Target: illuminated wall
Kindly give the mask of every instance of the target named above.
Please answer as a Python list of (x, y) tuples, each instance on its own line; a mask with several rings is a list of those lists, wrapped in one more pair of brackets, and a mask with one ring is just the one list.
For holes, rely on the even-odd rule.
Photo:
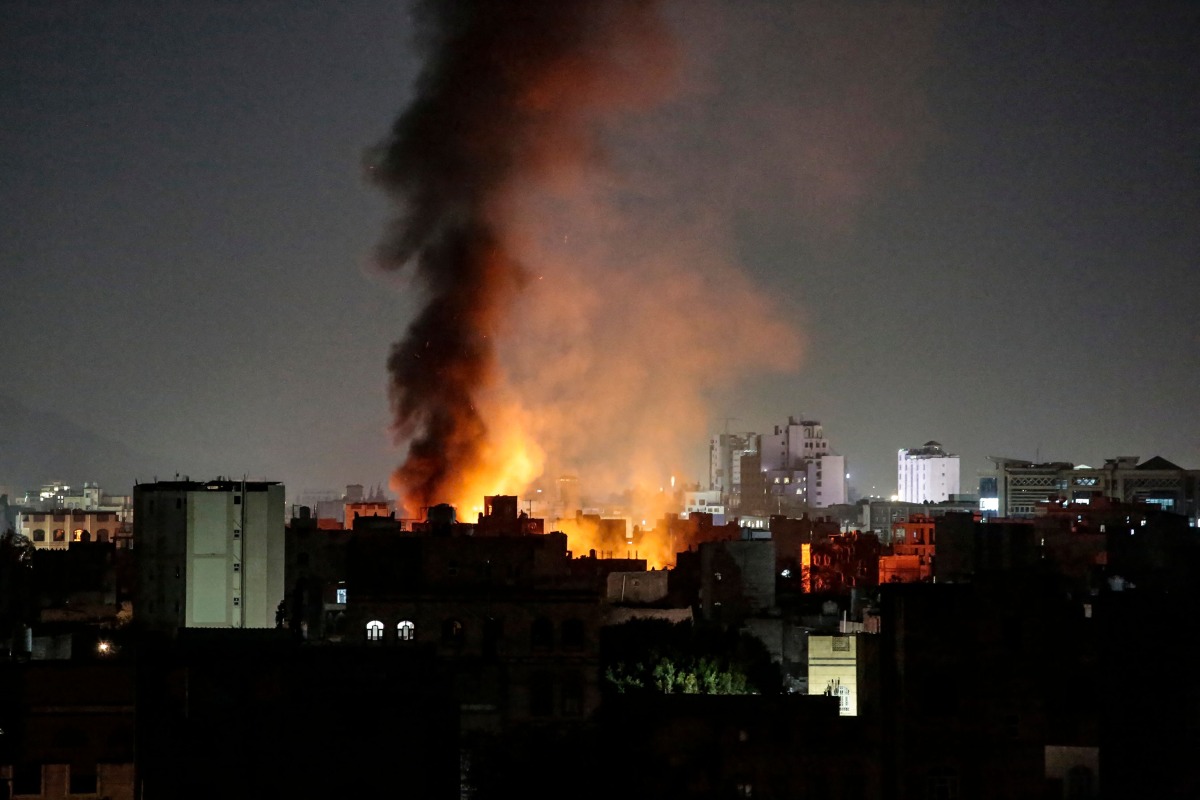
[(236, 628), (274, 628), (276, 607), (284, 595), (284, 487), (278, 483), (218, 480), (210, 482), (166, 482), (135, 486), (135, 538), (138, 542), (138, 596), (134, 606), (135, 619), (148, 627), (172, 632), (181, 627)]
[(830, 694), (840, 698), (839, 714), (843, 716), (857, 716), (857, 637), (853, 635), (824, 635), (810, 634), (808, 638), (808, 691), (810, 695)]
[(932, 441), (919, 448), (902, 449), (898, 451), (898, 470), (897, 499), (906, 502), (920, 503), (929, 502), (944, 502), (960, 492), (960, 469), (958, 456), (946, 453), (938, 443)]

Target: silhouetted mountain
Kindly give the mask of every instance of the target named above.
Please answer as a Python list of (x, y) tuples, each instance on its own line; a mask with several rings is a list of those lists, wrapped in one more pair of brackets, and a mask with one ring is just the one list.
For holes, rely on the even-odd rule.
[(136, 477), (148, 474), (156, 460), (133, 450), (121, 442), (97, 433), (56, 414), (32, 409), (8, 396), (0, 394), (0, 484), (16, 488), (33, 488), (52, 480), (59, 480), (75, 486), (87, 481), (98, 483), (111, 493), (129, 492)]

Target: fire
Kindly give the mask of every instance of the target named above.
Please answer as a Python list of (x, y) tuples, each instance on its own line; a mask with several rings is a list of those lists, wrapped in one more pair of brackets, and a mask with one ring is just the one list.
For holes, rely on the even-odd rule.
[(406, 517), (419, 518), (424, 516), (424, 504), (439, 502), (447, 502), (457, 507), (460, 520), (468, 521), (482, 510), (482, 500), (485, 496), (522, 493), (544, 472), (545, 453), (528, 431), (527, 413), (514, 400), (492, 397), (481, 400), (480, 415), (488, 420), (488, 435), (479, 442), (477, 456), (446, 479), (444, 497), (423, 499), (410, 491), (399, 470), (393, 474), (390, 483), (392, 490), (400, 496)]

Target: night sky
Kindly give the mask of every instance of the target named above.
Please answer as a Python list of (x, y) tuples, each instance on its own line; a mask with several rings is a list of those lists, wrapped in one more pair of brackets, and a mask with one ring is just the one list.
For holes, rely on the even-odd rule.
[[(674, 48), (655, 91), (597, 124), (603, 167), (570, 178), (584, 186), (603, 185), (604, 223), (580, 223), (579, 236), (614, 240), (587, 252), (598, 284), (613, 276), (608, 303), (643, 301), (628, 273), (594, 266), (600, 252), (638, 262), (658, 238), (660, 251), (703, 254), (686, 272), (700, 289), (661, 298), (712, 324), (728, 347), (696, 339), (696, 353), (670, 353), (729, 381), (678, 383), (707, 414), (680, 445), (682, 480), (706, 480), (708, 434), (722, 430), (767, 432), (793, 415), (820, 419), (861, 495), (895, 491), (895, 451), (934, 439), (961, 456), (964, 491), (993, 455), (1094, 464), (1119, 455), (1155, 456), (1199, 469), (1200, 326), (1200, 3), (977, 5), (709, 2), (664, 4)], [(0, 9), (0, 340), (4, 370), (0, 393), (30, 412), (52, 414), (145, 456), (144, 472), (96, 476), (108, 481), (246, 474), (285, 482), (290, 494), (384, 483), (404, 454), (389, 434), (387, 355), (421, 306), (419, 286), (374, 264), (373, 255), (393, 209), (364, 175), (364, 152), (381, 141), (409, 99), (420, 67), (409, 6), (399, 2), (193, 3), (5, 2)], [(0, 448), (0, 484), (61, 476), (30, 476)], [(562, 332), (564, 347), (606, 336), (580, 324)], [(547, 239), (569, 241), (562, 215), (547, 214)]]

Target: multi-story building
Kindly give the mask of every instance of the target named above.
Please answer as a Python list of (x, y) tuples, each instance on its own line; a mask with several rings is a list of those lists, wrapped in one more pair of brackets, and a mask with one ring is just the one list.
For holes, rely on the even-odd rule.
[(913, 515), (906, 521), (894, 525), (889, 548), (891, 552), (879, 557), (879, 583), (928, 581), (932, 579), (934, 558), (936, 554), (936, 524), (933, 516)]
[(23, 512), (18, 517), (18, 531), (39, 549), (67, 549), (73, 542), (115, 542), (123, 538), (125, 529), (119, 513), (115, 511), (57, 508), (52, 510)]
[(896, 525), (907, 522), (914, 514), (924, 517), (938, 517), (952, 512), (975, 513), (979, 508), (979, 498), (973, 495), (956, 495), (946, 502), (925, 504), (902, 502), (898, 500), (875, 500), (862, 505), (858, 522), (861, 529), (875, 533), (884, 545), (890, 544)]
[(784, 498), (812, 508), (823, 508), (846, 503), (847, 498), (845, 458), (832, 450), (819, 422), (789, 417), (787, 425), (776, 426), (773, 434), (761, 436), (761, 468), (767, 487), (767, 493), (777, 498), (774, 510), (781, 513)]
[(24, 506), (16, 518), (16, 529), (39, 549), (66, 549), (74, 542), (115, 542), (120, 547), (131, 547), (132, 504), (129, 495), (112, 495), (105, 492), (96, 483), (86, 483), (78, 491), (58, 481), (26, 493)]
[(717, 524), (723, 524), (726, 511), (725, 497), (721, 491), (714, 489), (706, 491), (684, 491), (684, 514), (699, 513), (707, 513), (719, 517)]
[(917, 448), (902, 449), (898, 451), (898, 461), (897, 496), (900, 501), (918, 503), (946, 501), (960, 492), (959, 456), (947, 453), (938, 441), (930, 441)]
[(759, 435), (747, 432), (745, 433), (725, 433), (712, 436), (710, 440), (710, 473), (709, 488), (721, 493), (725, 505), (730, 505), (735, 495), (739, 493), (742, 481), (741, 468), (743, 455), (757, 453), (759, 446)]
[(1037, 512), (1038, 504), (1061, 498), (1074, 503), (1087, 503), (1101, 496), (1125, 503), (1149, 503), (1167, 511), (1187, 517), (1193, 528), (1200, 520), (1200, 471), (1184, 469), (1160, 457), (1154, 457), (1140, 463), (1136, 455), (1106, 459), (1103, 467), (1077, 466), (1069, 462), (1034, 463), (1018, 459), (991, 457), (996, 468), (980, 474), (980, 510), (993, 517), (1033, 517)]
[(135, 538), (138, 543), (136, 621), (145, 628), (174, 634), (179, 628), (275, 628), (276, 609), (284, 598), (284, 487), (276, 482), (218, 479), (206, 482), (168, 481), (134, 486)]

